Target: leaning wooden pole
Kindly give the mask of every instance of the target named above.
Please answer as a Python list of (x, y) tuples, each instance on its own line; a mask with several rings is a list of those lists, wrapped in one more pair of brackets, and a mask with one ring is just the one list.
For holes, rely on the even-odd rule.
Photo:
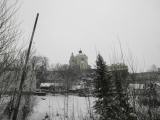
[(17, 120), (17, 117), (19, 109), (21, 98), (23, 89), (23, 85), (26, 77), (27, 64), (28, 62), (31, 49), (32, 44), (35, 31), (38, 19), (39, 15), (39, 13), (37, 13), (36, 19), (34, 25), (31, 37), (28, 49), (26, 57), (25, 62), (23, 69), (20, 83), (18, 92), (17, 99), (15, 106), (15, 110), (14, 108), (12, 120)]

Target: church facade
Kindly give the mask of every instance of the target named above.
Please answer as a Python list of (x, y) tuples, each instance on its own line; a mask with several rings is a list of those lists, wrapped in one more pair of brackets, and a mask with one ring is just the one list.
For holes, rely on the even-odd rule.
[(88, 62), (88, 58), (83, 52), (82, 54), (82, 50), (81, 49), (77, 55), (75, 55), (72, 53), (69, 61), (69, 65), (72, 67), (76, 66), (80, 68), (80, 70), (85, 70), (89, 68)]

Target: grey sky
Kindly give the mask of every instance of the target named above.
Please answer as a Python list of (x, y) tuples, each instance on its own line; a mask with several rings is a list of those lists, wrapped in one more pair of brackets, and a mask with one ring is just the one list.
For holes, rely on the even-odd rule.
[(51, 63), (68, 63), (69, 58), (72, 52), (77, 53), (80, 48), (87, 55), (89, 60), (89, 64), (93, 66), (95, 63), (96, 55), (96, 51), (98, 51), (102, 54), (108, 64), (114, 59), (115, 54), (114, 49), (119, 54), (120, 49), (117, 37), (118, 35), (121, 42), (124, 54), (126, 54), (125, 58), (129, 58), (129, 50), (136, 59), (136, 63), (139, 69), (147, 68), (153, 64), (160, 66), (160, 53), (159, 55), (160, 47), (160, 0), (24, 0), (20, 0), (21, 6), (19, 12), (19, 18), (23, 21), (22, 26), (24, 32), (25, 40), (26, 42), (30, 36), (36, 14), (36, 11), (40, 13), (38, 24), (34, 40), (35, 42), (34, 46), (36, 47), (38, 53), (44, 55), (48, 57)]

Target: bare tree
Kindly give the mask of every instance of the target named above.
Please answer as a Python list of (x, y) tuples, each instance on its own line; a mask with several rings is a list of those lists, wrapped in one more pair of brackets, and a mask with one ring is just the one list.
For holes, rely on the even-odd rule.
[(10, 5), (8, 0), (1, 0), (0, 3), (0, 84), (1, 82), (0, 91), (0, 96), (4, 93), (11, 84), (12, 80), (10, 79), (12, 75), (11, 76), (11, 71), (13, 71), (14, 61), (15, 63), (15, 57), (16, 57), (18, 52), (16, 50), (16, 43), (18, 39), (20, 36), (20, 31), (16, 28), (18, 28), (16, 23), (15, 20), (14, 16), (15, 16), (17, 10), (15, 6), (17, 3), (17, 1), (16, 1), (11, 4)]

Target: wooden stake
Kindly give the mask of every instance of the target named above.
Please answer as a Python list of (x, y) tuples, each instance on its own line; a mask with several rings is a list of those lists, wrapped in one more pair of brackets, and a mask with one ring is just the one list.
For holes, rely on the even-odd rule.
[(39, 13), (37, 13), (36, 19), (34, 25), (31, 37), (30, 42), (27, 53), (25, 61), (25, 64), (23, 68), (21, 79), (19, 88), (18, 92), (17, 99), (15, 106), (15, 108), (13, 112), (13, 115), (12, 120), (17, 120), (17, 117), (19, 109), (21, 98), (23, 89), (23, 85), (26, 77), (27, 64), (28, 62), (31, 49), (32, 44), (35, 31), (38, 19), (39, 15)]

